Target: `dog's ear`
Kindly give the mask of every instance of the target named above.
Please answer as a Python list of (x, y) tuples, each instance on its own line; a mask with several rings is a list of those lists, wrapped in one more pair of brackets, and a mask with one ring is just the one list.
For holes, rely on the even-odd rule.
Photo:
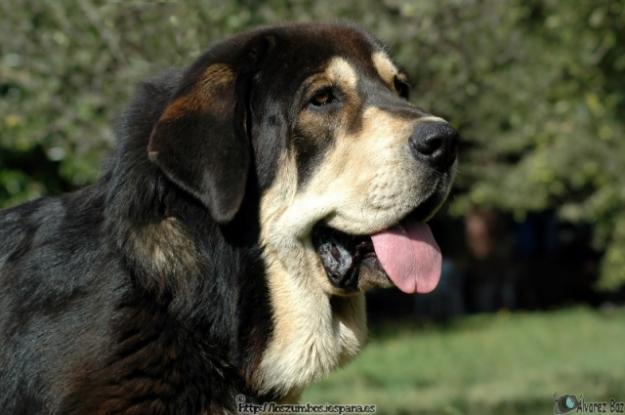
[[(245, 118), (249, 80), (254, 65), (258, 64), (260, 52), (257, 47), (252, 47), (235, 56), (217, 57), (210, 51), (190, 68), (183, 77), (178, 90), (163, 111), (151, 134), (148, 147), (149, 158), (158, 165), (168, 178), (202, 202), (209, 210), (214, 220), (221, 224), (227, 223), (236, 215), (243, 198), (250, 166), (251, 146), (247, 136)], [(221, 51), (229, 49), (222, 44)]]

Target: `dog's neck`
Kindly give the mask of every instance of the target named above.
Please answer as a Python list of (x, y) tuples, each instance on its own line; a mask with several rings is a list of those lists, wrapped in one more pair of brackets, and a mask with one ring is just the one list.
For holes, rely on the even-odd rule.
[[(209, 330), (219, 344), (229, 344), (223, 356), (238, 368), (247, 385), (261, 397), (280, 401), (297, 395), (307, 385), (351, 360), (360, 351), (366, 336), (364, 297), (361, 293), (346, 297), (329, 297), (310, 277), (294, 274), (294, 269), (311, 269), (311, 253), (301, 246), (292, 252), (290, 260), (306, 262), (303, 267), (289, 267), (282, 257), (278, 258), (272, 246), (247, 245), (246, 239), (233, 241), (230, 233), (237, 233), (237, 229), (224, 228), (214, 224), (201, 207), (180, 194), (171, 195), (167, 192), (179, 192), (161, 178), (153, 188), (138, 193), (135, 186), (117, 188), (109, 202), (109, 218), (116, 218), (110, 225), (111, 233), (142, 286), (157, 301), (168, 301), (168, 308), (175, 319), (194, 319), (203, 327), (215, 326)], [(154, 216), (137, 218), (133, 214), (134, 204), (149, 203)], [(220, 262), (214, 260), (215, 248), (225, 254)], [(181, 206), (161, 206), (173, 200)], [(147, 207), (137, 205), (136, 212), (145, 212)], [(126, 176), (125, 184), (131, 183), (131, 174)], [(216, 308), (225, 315), (215, 315)]]
[[(222, 357), (238, 368), (249, 387), (264, 399), (282, 400), (298, 395), (304, 386), (328, 373), (353, 357), (359, 350), (366, 334), (364, 297), (361, 293), (350, 297), (329, 297), (307, 276), (298, 274), (311, 267), (311, 253), (302, 247), (269, 245), (260, 248), (259, 204), (255, 178), (250, 178), (242, 210), (230, 225), (218, 226), (200, 203), (171, 183), (148, 159), (146, 151), (151, 125), (167, 92), (148, 90), (144, 93), (160, 93), (152, 101), (157, 103), (153, 109), (137, 108), (136, 111), (147, 111), (145, 124), (126, 126), (125, 138), (118, 148), (117, 164), (112, 166), (106, 178), (109, 191), (106, 204), (107, 227), (117, 249), (121, 251), (135, 279), (134, 284), (156, 302), (166, 306), (167, 313), (183, 325), (191, 318), (196, 326), (207, 328), (207, 341), (226, 346)], [(284, 260), (285, 253), (293, 259), (309, 262), (303, 267), (291, 267)]]
[(281, 255), (274, 251), (270, 243), (265, 246), (264, 253), (268, 266), (267, 275), (273, 312), (273, 335), (265, 351), (257, 373), (257, 388), (264, 392), (273, 391), (282, 396), (299, 391), (312, 382), (320, 379), (349, 361), (358, 354), (366, 339), (366, 319), (364, 293), (359, 293), (346, 297), (329, 296), (310, 275), (300, 275), (315, 270), (311, 256), (316, 254), (294, 241), (291, 250), (284, 246), (280, 247)]
[(258, 240), (257, 221), (253, 214), (255, 193), (250, 191), (244, 208), (229, 226), (218, 226), (203, 205), (170, 182), (147, 157), (147, 138), (149, 134), (149, 121), (143, 126), (132, 126), (122, 135), (127, 138), (118, 144), (116, 161), (101, 180), (108, 192), (105, 204), (106, 228), (113, 248), (120, 252), (132, 278), (127, 285), (149, 303), (156, 305), (182, 331), (187, 327), (202, 327), (206, 342), (216, 344), (218, 357), (237, 369), (252, 391), (254, 386), (252, 380), (271, 332), (271, 310)]

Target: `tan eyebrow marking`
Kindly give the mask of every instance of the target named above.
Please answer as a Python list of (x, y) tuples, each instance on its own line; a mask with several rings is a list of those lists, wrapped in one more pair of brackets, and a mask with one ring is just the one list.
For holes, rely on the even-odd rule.
[(338, 57), (333, 57), (327, 67), (326, 72), (327, 76), (331, 81), (339, 83), (344, 84), (352, 88), (356, 88), (358, 82), (358, 78), (357, 73), (353, 66), (347, 62), (344, 58)]
[(379, 75), (385, 82), (392, 86), (394, 85), (394, 77), (398, 75), (398, 70), (396, 67), (384, 52), (380, 51), (375, 51), (371, 57), (373, 64)]

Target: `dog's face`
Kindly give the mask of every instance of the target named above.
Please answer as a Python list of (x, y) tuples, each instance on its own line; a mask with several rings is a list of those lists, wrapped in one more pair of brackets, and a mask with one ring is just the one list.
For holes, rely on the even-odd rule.
[[(170, 179), (204, 203), (218, 223), (228, 223), (235, 217), (250, 186), (258, 193), (259, 242), (263, 248), (274, 318), (274, 338), (263, 359), (258, 382), (262, 391), (280, 389), (286, 393), (354, 356), (364, 339), (362, 289), (395, 285), (407, 292), (427, 292), (435, 287), (440, 269), (440, 254), (425, 221), (434, 214), (447, 195), (455, 171), (457, 133), (444, 121), (410, 104), (406, 75), (397, 69), (380, 45), (366, 33), (344, 25), (305, 24), (264, 29), (244, 34), (213, 47), (189, 69), (153, 131), (149, 147), (150, 157)], [(328, 341), (305, 338), (311, 331), (322, 338), (327, 331)], [(315, 355), (302, 358), (293, 351), (304, 349)], [(306, 313), (320, 313), (309, 321)]]
[(261, 207), (261, 220), (264, 244), (287, 269), (289, 274), (297, 273), (302, 278), (313, 278), (328, 295), (347, 295), (369, 287), (390, 285), (390, 281), (376, 256), (370, 235), (393, 228), (409, 216), (411, 221), (423, 221), (429, 218), (445, 199), (450, 186), (454, 168), (456, 133), (446, 122), (415, 107), (407, 101), (409, 88), (405, 74), (398, 70), (380, 46), (360, 32), (347, 28), (321, 27), (291, 34), (281, 50), (284, 58), (272, 62), (257, 80), (260, 84), (251, 107), (260, 109), (254, 119), (252, 135), (257, 159), (263, 158), (268, 126), (274, 125), (271, 133), (282, 138), (270, 186), (264, 190)]
[[(347, 295), (369, 287), (390, 285), (388, 269), (376, 258), (385, 245), (376, 250), (370, 236), (383, 231), (403, 232), (407, 238), (420, 237), (431, 245), (433, 241), (424, 229), (416, 229), (412, 224), (429, 218), (443, 202), (449, 190), (455, 167), (456, 133), (445, 121), (414, 106), (408, 102), (409, 87), (405, 74), (398, 70), (380, 45), (364, 32), (347, 26), (308, 24), (265, 29), (244, 34), (213, 47), (187, 71), (176, 94), (163, 113), (151, 137), (150, 156), (172, 180), (206, 204), (217, 222), (229, 222), (240, 208), (251, 168), (261, 194), (260, 211), (261, 241), (269, 256), (281, 263), (291, 277), (313, 279), (328, 295)], [(436, 281), (410, 281), (397, 277), (396, 285), (405, 291), (429, 291)], [(388, 247), (402, 250), (401, 243), (389, 243)]]

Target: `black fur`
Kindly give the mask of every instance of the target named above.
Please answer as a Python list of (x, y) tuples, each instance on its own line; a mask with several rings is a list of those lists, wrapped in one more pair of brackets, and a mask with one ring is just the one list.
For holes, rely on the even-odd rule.
[[(141, 85), (118, 130), (119, 144), (103, 176), (93, 185), (70, 194), (37, 200), (0, 212), (0, 414), (62, 413), (67, 414), (107, 413), (208, 414), (234, 410), (235, 395), (243, 393), (248, 401), (270, 399), (253, 390), (254, 371), (271, 334), (271, 312), (259, 238), (258, 200), (273, 180), (279, 155), (289, 147), (299, 84), (331, 55), (357, 50), (355, 43), (363, 33), (337, 26), (324, 26), (325, 33), (314, 25), (267, 28), (244, 34), (214, 46), (184, 73), (170, 73)], [(236, 73), (236, 81), (219, 100), (231, 100), (229, 113), (182, 112), (178, 118), (162, 120), (168, 105), (196, 90), (203, 71), (212, 63), (227, 63)], [(301, 148), (305, 158), (314, 158), (312, 148)]]
[[(235, 219), (227, 228), (218, 226), (201, 203), (169, 183), (156, 166), (146, 159), (147, 138), (156, 118), (171, 94), (176, 75), (142, 85), (136, 102), (131, 106), (120, 133), (122, 138), (113, 167), (98, 183), (80, 191), (57, 198), (42, 199), (3, 211), (0, 217), (0, 413), (117, 413), (133, 407), (142, 413), (195, 413), (233, 405), (235, 394), (248, 392), (243, 368), (250, 366), (270, 334), (270, 313), (257, 240), (257, 219), (252, 215)], [(128, 245), (128, 235), (134, 228), (157, 222), (164, 217), (174, 217), (183, 223), (201, 264), (201, 272), (190, 276), (184, 264), (173, 264), (160, 275), (151, 268), (150, 259), (136, 255)], [(255, 192), (250, 192), (245, 204), (257, 204)]]
[[(136, 101), (129, 109), (120, 132), (121, 141), (109, 172), (93, 186), (58, 198), (42, 199), (3, 211), (0, 217), (0, 413), (118, 413), (132, 408), (141, 413), (214, 413), (219, 408), (232, 408), (235, 394), (248, 393), (245, 368), (252, 368), (271, 331), (269, 305), (258, 245), (257, 191), (248, 191), (241, 214), (226, 227), (218, 226), (202, 203), (170, 183), (147, 157), (147, 140), (162, 110), (173, 94), (180, 76), (173, 74), (141, 85)], [(128, 236), (135, 228), (159, 222), (165, 217), (174, 217), (184, 225), (200, 263), (200, 272), (191, 276), (183, 264), (173, 264), (161, 274), (150, 265), (151, 258), (138, 256), (128, 244)], [(255, 187), (253, 173), (248, 187)]]

